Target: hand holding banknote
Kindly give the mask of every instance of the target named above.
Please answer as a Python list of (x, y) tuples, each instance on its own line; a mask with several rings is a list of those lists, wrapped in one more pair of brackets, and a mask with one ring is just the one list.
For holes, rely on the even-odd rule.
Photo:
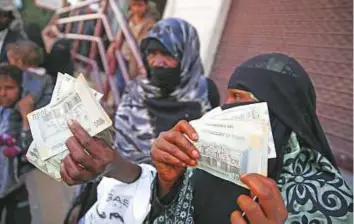
[[(287, 218), (288, 214), (279, 190), (275, 182), (271, 179), (258, 174), (249, 174), (241, 176), (241, 181), (248, 186), (253, 194), (253, 196), (257, 196), (259, 203), (255, 202), (250, 196), (246, 195), (242, 195), (237, 198), (237, 203), (242, 211), (244, 211), (250, 224), (256, 224), (260, 223), (269, 224), (280, 224), (284, 223)], [(240, 211), (234, 211), (231, 215), (231, 224), (247, 224), (246, 220), (242, 216)]]
[(91, 137), (83, 128), (80, 124), (75, 121), (70, 121), (69, 124), (70, 131), (72, 132), (73, 136), (66, 141), (66, 145), (70, 153), (64, 158), (60, 166), (60, 174), (64, 182), (65, 182), (69, 185), (77, 184), (88, 181), (93, 179), (105, 171), (106, 167), (114, 161), (117, 157), (117, 151), (112, 149), (105, 141), (99, 138), (95, 137)]
[(198, 139), (197, 133), (191, 125), (186, 121), (181, 121), (176, 125), (169, 131), (160, 134), (154, 143), (152, 147), (151, 154), (152, 160), (156, 167), (158, 173), (159, 189), (160, 190), (159, 195), (162, 196), (168, 193), (171, 188), (182, 175), (184, 172), (187, 166), (196, 166), (199, 155), (198, 151), (192, 143), (188, 140), (186, 136), (191, 139), (195, 141)]

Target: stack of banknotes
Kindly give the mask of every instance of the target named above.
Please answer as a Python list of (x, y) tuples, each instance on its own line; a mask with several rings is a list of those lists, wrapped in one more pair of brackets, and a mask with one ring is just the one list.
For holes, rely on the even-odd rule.
[(48, 105), (29, 114), (28, 118), (32, 135), (34, 140), (31, 144), (26, 156), (29, 162), (48, 175), (58, 181), (62, 180), (60, 174), (60, 162), (64, 159), (68, 152), (65, 142), (72, 134), (68, 126), (68, 121), (72, 119), (80, 123), (91, 136), (96, 136), (105, 140), (108, 144), (112, 144), (113, 140), (112, 135), (112, 121), (101, 106), (99, 102), (102, 96), (102, 94), (90, 88), (84, 77), (81, 74), (77, 79), (67, 74), (63, 74), (59, 73), (52, 97), (51, 101)]
[(256, 173), (267, 176), (268, 158), (276, 158), (276, 152), (270, 124), (268, 108), (267, 103), (263, 102), (240, 106), (224, 110), (218, 107), (209, 112), (199, 119), (189, 122), (196, 130), (199, 136), (198, 142), (192, 142), (200, 152), (200, 156), (197, 168), (201, 169), (220, 178), (234, 183), (241, 186), (246, 187), (240, 180), (240, 175), (248, 173)]

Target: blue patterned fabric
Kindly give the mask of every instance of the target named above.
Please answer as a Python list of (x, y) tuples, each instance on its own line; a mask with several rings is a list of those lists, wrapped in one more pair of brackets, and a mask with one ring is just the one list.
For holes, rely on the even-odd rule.
[[(200, 104), (204, 114), (210, 107), (208, 96), (207, 85), (202, 63), (199, 53), (199, 38), (196, 29), (191, 25), (180, 19), (169, 18), (171, 19), (161, 20), (150, 32), (146, 38), (142, 41), (153, 38), (161, 42), (171, 54), (180, 61), (181, 69), (181, 84), (169, 95), (174, 98), (179, 102), (196, 102)], [(145, 105), (145, 100), (149, 98), (160, 98), (160, 93), (159, 89), (155, 87), (145, 78), (138, 78), (133, 80), (126, 86), (125, 91), (117, 110), (115, 118), (116, 138), (115, 143), (115, 147), (122, 152), (122, 155), (132, 161), (139, 162), (150, 162), (150, 150), (152, 142), (156, 137), (149, 112)]]
[[(3, 151), (6, 146), (0, 144), (0, 198), (5, 196), (22, 185), (21, 181), (17, 179), (18, 169), (17, 171), (18, 158), (8, 158), (3, 155)], [(19, 139), (22, 125), (21, 118), (20, 114), (16, 110), (9, 108), (0, 107), (0, 136), (8, 135), (14, 138), (18, 141)]]

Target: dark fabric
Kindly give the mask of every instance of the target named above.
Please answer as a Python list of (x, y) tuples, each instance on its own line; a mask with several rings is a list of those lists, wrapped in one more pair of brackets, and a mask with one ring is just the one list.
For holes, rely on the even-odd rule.
[[(151, 30), (146, 38), (141, 42), (141, 51), (145, 53), (144, 43), (152, 39), (158, 40), (170, 53), (173, 57), (177, 58), (180, 63), (181, 71), (180, 75), (181, 79), (180, 85), (171, 93), (167, 96), (162, 94), (161, 89), (151, 84), (150, 79), (137, 77), (128, 83), (116, 113), (115, 120), (116, 137), (114, 147), (120, 151), (123, 157), (138, 163), (145, 162), (151, 160), (150, 155), (151, 146), (156, 137), (157, 133), (153, 124), (154, 117), (149, 116), (154, 113), (155, 103), (150, 103), (161, 98), (161, 105), (165, 105), (165, 100), (171, 99), (171, 103), (193, 102), (200, 105), (201, 115), (210, 109), (210, 104), (208, 98), (207, 86), (199, 53), (199, 40), (196, 29), (188, 23), (180, 19), (170, 18), (161, 21)], [(170, 120), (176, 120), (175, 116)], [(184, 104), (177, 104), (178, 107)], [(160, 108), (162, 112), (165, 109)], [(174, 115), (172, 113), (167, 115)]]
[(159, 133), (169, 130), (181, 120), (186, 120), (188, 121), (200, 118), (202, 114), (201, 109), (201, 105), (196, 102), (178, 102), (177, 100), (169, 99), (155, 99), (149, 98), (151, 99), (146, 99), (146, 106), (148, 109), (149, 113), (152, 118), (152, 123), (155, 128), (155, 134), (157, 137)]
[(169, 53), (165, 46), (159, 41), (155, 39), (146, 39), (141, 45), (141, 49), (145, 49), (144, 50), (142, 53), (145, 58), (149, 53), (149, 52), (153, 51), (157, 51), (165, 52), (169, 54)]
[(31, 224), (31, 218), (30, 207), (28, 199), (28, 193), (25, 185), (23, 185), (23, 186), (17, 189), (5, 197), (0, 199), (0, 221), (2, 218), (2, 214), (6, 209), (5, 224)]
[[(293, 59), (281, 54), (269, 54), (259, 56), (249, 60), (236, 69), (229, 81), (228, 89), (241, 89), (251, 92), (260, 101), (264, 101), (268, 103), (270, 114), (271, 125), (277, 153), (277, 158), (268, 160), (268, 173), (271, 178), (277, 179), (282, 170), (285, 148), (290, 136), (291, 130), (295, 132), (305, 145), (318, 151), (327, 158), (335, 165), (334, 159), (316, 115), (316, 98), (314, 89), (310, 79), (304, 69)], [(195, 223), (211, 224), (214, 223), (231, 223), (229, 218), (231, 211), (239, 209), (236, 202), (239, 195), (249, 193), (246, 189), (213, 176), (201, 170), (196, 170), (192, 177), (193, 191), (194, 219)]]
[(219, 106), (220, 104), (220, 96), (219, 91), (215, 83), (212, 79), (208, 78), (207, 78), (208, 94), (208, 98), (212, 108), (215, 108)]
[(71, 55), (71, 41), (66, 39), (60, 39), (54, 43), (52, 48), (50, 52), (45, 60), (44, 67), (49, 75), (51, 75), (54, 83), (56, 82), (57, 74), (58, 72), (65, 73), (70, 74), (68, 75), (73, 75), (74, 71), (74, 66), (73, 61)]
[(179, 66), (174, 68), (158, 67), (150, 67), (148, 70), (151, 84), (159, 88), (160, 88), (162, 96), (164, 97), (169, 95), (171, 93), (177, 88), (181, 81), (180, 76), (181, 71)]
[(197, 169), (192, 177), (193, 193), (193, 200), (192, 202), (194, 206), (194, 220), (196, 224), (205, 224), (224, 223), (222, 224), (230, 223), (230, 215), (232, 211), (236, 210), (240, 210), (236, 202), (239, 195), (244, 194), (249, 195), (249, 190), (234, 184), (228, 181), (223, 180), (208, 173), (202, 170)]
[(40, 26), (36, 23), (30, 23), (25, 26), (25, 31), (29, 40), (30, 40), (37, 44), (40, 48), (44, 49), (45, 47), (42, 37), (41, 30)]
[[(238, 85), (245, 86), (259, 99), (267, 102), (271, 113), (282, 123), (295, 132), (299, 136), (301, 143), (308, 147), (318, 151), (323, 155), (336, 167), (336, 163), (316, 114), (315, 93), (313, 86), (306, 72), (301, 73), (285, 74), (281, 72), (271, 71), (258, 68), (238, 68), (232, 76), (229, 83), (229, 88), (234, 88)], [(284, 154), (277, 147), (277, 160), (282, 161), (282, 159), (279, 155)]]
[(79, 221), (93, 205), (97, 200), (97, 187), (100, 182), (98, 181), (96, 182), (88, 182), (75, 200), (64, 221), (64, 224), (70, 224), (69, 221), (71, 215), (73, 210), (76, 206), (81, 206), (78, 218)]
[(9, 30), (6, 36), (3, 44), (1, 49), (0, 50), (0, 63), (7, 62), (8, 62), (8, 60), (6, 52), (6, 48), (7, 44), (13, 43), (23, 39), (21, 33), (16, 31), (10, 30)]

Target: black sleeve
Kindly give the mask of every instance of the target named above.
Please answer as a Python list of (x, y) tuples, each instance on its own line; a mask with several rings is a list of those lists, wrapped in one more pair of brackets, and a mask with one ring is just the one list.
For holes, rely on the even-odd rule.
[(157, 174), (153, 183), (153, 194), (151, 200), (151, 209), (149, 214), (147, 218), (149, 222), (150, 223), (154, 223), (153, 222), (159, 214), (160, 214), (165, 210), (170, 207), (170, 206), (176, 199), (177, 198), (181, 188), (183, 181), (182, 182), (184, 175), (181, 176), (181, 177), (175, 184), (172, 188), (169, 193), (161, 198), (159, 198), (157, 193), (159, 189), (158, 188), (158, 174)]

